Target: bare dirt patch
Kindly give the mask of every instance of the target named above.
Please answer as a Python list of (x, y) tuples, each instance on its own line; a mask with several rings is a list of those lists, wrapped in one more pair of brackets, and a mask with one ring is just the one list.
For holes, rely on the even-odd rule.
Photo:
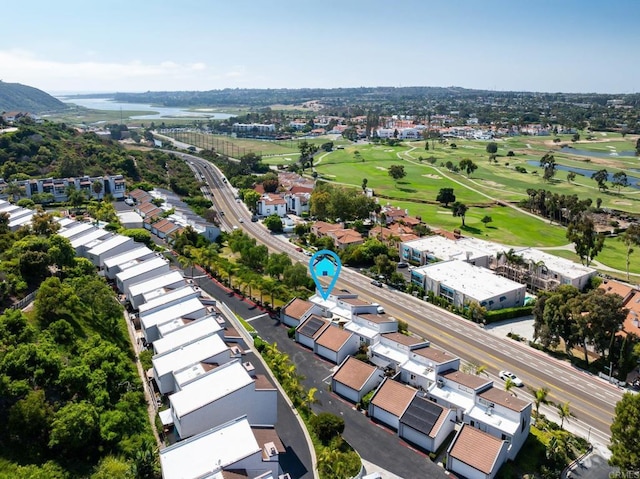
[(484, 180), (483, 183), (488, 186), (497, 188), (501, 188), (505, 186), (505, 185), (489, 180)]

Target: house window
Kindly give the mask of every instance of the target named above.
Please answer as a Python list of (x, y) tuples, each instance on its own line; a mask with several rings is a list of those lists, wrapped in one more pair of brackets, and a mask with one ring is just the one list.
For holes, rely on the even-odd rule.
[(470, 420), (470, 426), (475, 427), (476, 425), (474, 420)]
[(526, 422), (524, 418), (522, 418), (521, 423), (521, 432), (524, 432), (526, 424)]
[(411, 380), (415, 380), (416, 378), (417, 377), (413, 374), (411, 374), (410, 377)]
[(507, 297), (505, 296), (501, 296), (499, 299), (500, 302), (502, 302), (506, 301)]
[(511, 436), (510, 436), (503, 434), (501, 435), (501, 439), (507, 442), (507, 443), (511, 443)]

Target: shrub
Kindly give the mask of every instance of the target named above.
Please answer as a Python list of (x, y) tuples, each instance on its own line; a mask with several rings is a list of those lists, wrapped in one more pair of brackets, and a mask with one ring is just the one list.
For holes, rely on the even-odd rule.
[(516, 156), (515, 155), (513, 151), (508, 151), (507, 155), (505, 156), (510, 157)]
[(345, 423), (343, 419), (333, 414), (324, 412), (312, 417), (311, 424), (313, 430), (322, 443), (325, 444), (329, 443), (333, 438), (341, 434), (344, 430)]
[(266, 346), (266, 342), (259, 337), (257, 335), (254, 339), (254, 345), (258, 351), (258, 352), (262, 353), (264, 350)]
[(505, 308), (500, 310), (492, 311), (487, 311), (485, 318), (487, 324), (498, 321), (515, 318), (532, 314), (533, 306), (522, 306), (524, 307), (510, 308)]
[(287, 330), (287, 334), (290, 339), (292, 339), (295, 337), (295, 333), (296, 329), (295, 327), (291, 327)]

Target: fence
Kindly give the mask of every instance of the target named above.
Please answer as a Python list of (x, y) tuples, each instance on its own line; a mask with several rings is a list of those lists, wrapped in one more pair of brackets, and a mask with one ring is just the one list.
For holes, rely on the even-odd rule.
[(10, 306), (11, 309), (22, 309), (25, 307), (34, 300), (38, 290), (35, 290), (22, 299)]

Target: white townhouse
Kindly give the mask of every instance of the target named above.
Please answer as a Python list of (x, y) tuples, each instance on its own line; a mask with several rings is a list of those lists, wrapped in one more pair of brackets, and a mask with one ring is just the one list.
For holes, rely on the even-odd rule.
[(369, 406), (368, 413), (371, 418), (381, 422), (392, 428), (396, 431), (399, 429), (400, 419), (403, 415), (416, 395), (417, 390), (404, 384), (395, 381), (386, 376), (372, 397)]
[(152, 357), (153, 369), (153, 376), (161, 394), (168, 394), (180, 389), (180, 385), (208, 371), (228, 362), (232, 359), (230, 349), (216, 333), (206, 337), (198, 339), (180, 347)]
[(400, 365), (400, 379), (404, 382), (412, 386), (423, 390), (427, 390), (435, 383), (437, 375), (445, 371), (452, 370), (458, 370), (460, 365), (460, 358), (452, 355), (443, 350), (437, 349), (429, 345), (414, 348), (409, 351), (409, 359)]
[(178, 436), (182, 439), (201, 433), (211, 428), (245, 414), (251, 426), (273, 426), (277, 421), (277, 390), (264, 376), (252, 377), (240, 361), (236, 359), (220, 366), (202, 375), (183, 385), (180, 390), (169, 396), (172, 419)]
[(126, 293), (130, 285), (170, 272), (170, 267), (169, 262), (165, 258), (156, 256), (156, 257), (140, 262), (135, 261), (136, 264), (124, 269), (116, 274), (116, 288), (122, 293)]
[(156, 355), (170, 351), (183, 346), (191, 342), (211, 335), (216, 334), (222, 337), (223, 329), (215, 315), (209, 315), (199, 319), (186, 322), (186, 324), (180, 321), (175, 329), (165, 330), (160, 330), (161, 338), (153, 342), (153, 348)]
[(102, 269), (104, 265), (104, 261), (109, 258), (131, 250), (137, 247), (132, 238), (121, 235), (116, 235), (108, 239), (103, 240), (96, 244), (86, 252), (85, 257), (91, 261), (96, 267)]
[(376, 343), (382, 334), (387, 333), (397, 332), (398, 328), (397, 320), (393, 317), (385, 313), (361, 313), (353, 315), (352, 320), (345, 325), (344, 329), (353, 333), (358, 336), (360, 344), (372, 345)]
[(452, 260), (424, 266), (412, 270), (412, 282), (419, 284), (427, 291), (431, 291), (435, 296), (443, 298), (455, 306), (462, 307), (474, 301), (489, 310), (493, 310), (523, 306), (526, 292), (526, 286), (498, 275), (487, 269), (472, 265), (464, 261)]
[(374, 389), (380, 384), (384, 377), (382, 370), (374, 366), (361, 361), (352, 356), (348, 356), (340, 365), (332, 376), (331, 387), (331, 391), (343, 397), (356, 404), (360, 402), (364, 396)]
[(150, 344), (160, 338), (159, 326), (179, 318), (182, 319), (189, 319), (193, 320), (201, 318), (210, 313), (207, 307), (200, 301), (199, 297), (195, 296), (164, 308), (154, 311), (147, 315), (140, 317), (141, 329), (146, 342)]
[(452, 240), (439, 235), (433, 235), (411, 241), (403, 242), (400, 247), (400, 252), (401, 260), (421, 265), (456, 259), (470, 263), (477, 266), (488, 268), (494, 253), (489, 250), (482, 249), (464, 242), (463, 240)]
[(138, 308), (138, 316), (142, 318), (162, 310), (181, 303), (193, 298), (199, 298), (201, 295), (201, 290), (198, 288), (197, 290), (191, 285), (185, 283), (184, 287), (176, 289), (147, 301)]
[(104, 274), (107, 279), (114, 280), (117, 274), (122, 271), (127, 267), (134, 265), (134, 261), (140, 262), (155, 257), (156, 255), (152, 250), (145, 246), (136, 244), (136, 248), (127, 251), (108, 258), (103, 261)]
[(281, 309), (280, 318), (285, 325), (292, 327), (297, 327), (300, 323), (300, 322), (305, 320), (312, 314), (321, 315), (323, 310), (319, 305), (296, 297), (291, 300)]
[(285, 449), (274, 428), (252, 428), (245, 415), (190, 438), (176, 443), (160, 451), (160, 461), (163, 479), (221, 479), (225, 477), (224, 470), (237, 476), (234, 471), (245, 471), (243, 477), (252, 478), (277, 479), (281, 471), (279, 463), (279, 455), (284, 453)]
[(398, 429), (398, 436), (411, 443), (416, 445), (429, 452), (436, 452), (455, 428), (455, 412), (434, 402), (427, 399), (419, 392), (414, 397), (400, 418)]
[(468, 425), (464, 424), (458, 432), (447, 450), (446, 469), (469, 479), (494, 479), (501, 467), (507, 459), (507, 442)]
[(368, 350), (369, 358), (371, 362), (379, 367), (386, 369), (393, 369), (394, 372), (398, 372), (402, 364), (409, 360), (409, 356), (412, 349), (429, 346), (429, 341), (419, 338), (396, 332), (387, 333), (381, 334), (378, 341), (370, 346)]
[(463, 422), (467, 414), (475, 405), (477, 395), (493, 386), (493, 381), (485, 377), (468, 374), (461, 371), (452, 370), (443, 372), (437, 375), (436, 382), (431, 388), (428, 393), (429, 398), (441, 405), (456, 411), (456, 421)]
[(259, 216), (269, 216), (275, 214), (282, 218), (287, 215), (287, 202), (282, 196), (271, 193), (264, 193), (257, 203), (256, 211)]
[(92, 230), (88, 231), (84, 234), (73, 238), (70, 242), (73, 248), (78, 256), (85, 257), (87, 251), (95, 245), (99, 244), (101, 240), (105, 240), (114, 236), (112, 233), (100, 228), (95, 228)]
[(155, 298), (166, 294), (173, 290), (181, 288), (187, 284), (181, 272), (177, 270), (172, 270), (169, 273), (140, 282), (135, 283), (129, 286), (126, 297), (133, 309), (137, 309), (143, 304)]

